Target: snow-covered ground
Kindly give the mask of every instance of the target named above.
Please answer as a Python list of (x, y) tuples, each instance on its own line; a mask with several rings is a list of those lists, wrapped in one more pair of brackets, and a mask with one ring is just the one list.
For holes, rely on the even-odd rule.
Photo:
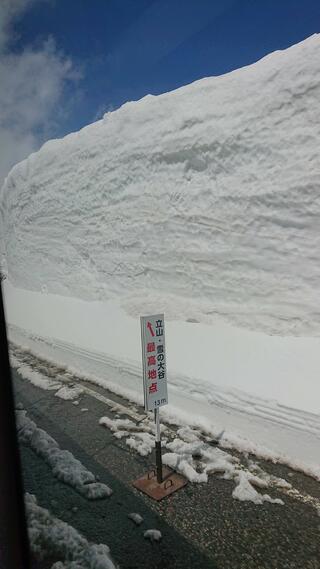
[[(257, 405), (256, 414), (264, 414), (259, 397), (288, 406), (320, 414), (320, 338), (310, 338), (271, 336), (263, 333), (250, 331), (230, 325), (217, 318), (216, 323), (211, 325), (177, 321), (166, 321), (167, 354), (169, 369), (169, 389), (189, 394), (202, 401), (215, 401), (220, 392), (221, 402), (244, 411)], [(122, 385), (142, 395), (141, 376), (140, 319), (128, 315), (123, 308), (113, 301), (105, 302), (97, 301), (91, 302), (49, 294), (41, 294), (13, 287), (5, 280), (4, 287), (8, 322), (32, 335), (44, 338), (65, 350), (65, 343), (71, 344), (71, 350), (88, 359), (100, 359), (94, 354), (100, 351), (107, 367), (108, 358), (112, 367), (120, 367), (127, 364), (131, 382)], [(84, 364), (83, 371), (94, 373), (96, 364)], [(17, 336), (18, 332), (11, 328), (10, 335), (14, 340), (15, 334), (19, 343), (25, 343), (27, 339), (19, 341)], [(105, 376), (102, 362), (98, 363), (97, 370)], [(76, 354), (74, 359), (65, 363), (77, 364)], [(58, 359), (66, 357), (57, 352)], [(107, 378), (112, 382), (113, 378), (110, 373)]]
[[(315, 345), (319, 340), (310, 338), (280, 338), (233, 328), (223, 323), (215, 329), (211, 326), (189, 323), (169, 322), (166, 328), (169, 371), (169, 405), (160, 411), (166, 420), (199, 427), (214, 435), (224, 431), (223, 444), (291, 465), (313, 475), (320, 480), (319, 444), (320, 434), (320, 415), (299, 409), (298, 394), (294, 401), (290, 386), (295, 380), (297, 393), (301, 392), (301, 372), (306, 373), (307, 350), (313, 354), (313, 367), (309, 364), (309, 386), (304, 382), (310, 408), (317, 389), (316, 381), (320, 358)], [(18, 345), (29, 349), (35, 354), (66, 367), (76, 376), (90, 380), (138, 403), (143, 401), (139, 320), (130, 316), (114, 304), (94, 303), (47, 294), (40, 297), (37, 293), (14, 289), (6, 285), (6, 299), (10, 293), (14, 295), (9, 304), (9, 321), (16, 324), (9, 327), (9, 337)], [(272, 378), (281, 364), (286, 373), (277, 393), (281, 403), (261, 396), (259, 386), (267, 391), (269, 385), (257, 381), (257, 388), (253, 388), (254, 378)], [(237, 335), (230, 346), (232, 335), (238, 334), (239, 356), (242, 348), (252, 356), (238, 362), (239, 370), (247, 364), (251, 366), (251, 376), (240, 375), (235, 368), (228, 371), (229, 360), (232, 356), (231, 346), (237, 346)], [(23, 366), (20, 370), (23, 376), (45, 389), (56, 389), (59, 395), (62, 386), (55, 377), (50, 382)], [(26, 331), (22, 329), (20, 308), (27, 307), (35, 327)], [(257, 357), (253, 348), (256, 337), (261, 339), (261, 349), (271, 357)], [(255, 395), (244, 392), (250, 378)], [(185, 360), (194, 364), (195, 375), (191, 375)], [(184, 347), (190, 345), (195, 347), (194, 352)], [(295, 348), (298, 343), (301, 357)], [(295, 402), (295, 408), (287, 404)], [(231, 387), (237, 381), (237, 387)], [(218, 371), (225, 376), (220, 377)]]
[(127, 104), (79, 132), (45, 144), (41, 150), (13, 168), (1, 190), (0, 201), (8, 276), (4, 289), (10, 338), (53, 360), (73, 367), (108, 387), (137, 401), (142, 395), (139, 314), (166, 312), (170, 407), (163, 412), (186, 417), (194, 424), (225, 429), (249, 449), (260, 448), (317, 472), (320, 467), (318, 453), (320, 433), (320, 312), (317, 308), (320, 284), (319, 180), (320, 174), (319, 126), (320, 122), (320, 36), (316, 35), (288, 50), (272, 54), (255, 64), (220, 77), (204, 79), (173, 92)]

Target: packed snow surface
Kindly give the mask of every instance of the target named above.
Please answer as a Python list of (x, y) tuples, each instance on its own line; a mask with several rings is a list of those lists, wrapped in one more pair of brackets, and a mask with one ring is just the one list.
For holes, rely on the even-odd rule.
[(311, 335), (320, 333), (320, 313), (318, 306), (320, 279), (319, 185), (320, 169), (319, 125), (320, 117), (320, 35), (315, 35), (283, 52), (275, 52), (255, 64), (219, 77), (207, 78), (161, 96), (148, 96), (105, 115), (103, 119), (60, 140), (49, 141), (36, 153), (14, 167), (4, 183), (1, 200), (7, 264), (10, 280), (17, 287), (92, 300), (118, 299), (134, 316), (163, 308), (168, 318), (198, 320), (210, 323), (219, 315), (235, 324), (275, 334)]

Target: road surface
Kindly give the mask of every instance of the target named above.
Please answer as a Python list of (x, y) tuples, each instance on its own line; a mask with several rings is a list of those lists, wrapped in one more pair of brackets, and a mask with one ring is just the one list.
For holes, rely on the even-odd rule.
[[(62, 449), (67, 449), (91, 471), (112, 488), (113, 494), (110, 498), (91, 502), (55, 478), (49, 466), (29, 446), (21, 446), (25, 490), (36, 495), (39, 504), (77, 529), (91, 542), (108, 544), (114, 560), (123, 568), (159, 568), (274, 569), (320, 569), (320, 484), (313, 479), (286, 467), (259, 460), (259, 464), (266, 472), (290, 481), (293, 489), (268, 489), (268, 494), (284, 501), (284, 506), (267, 503), (260, 505), (236, 500), (231, 496), (235, 481), (222, 479), (218, 474), (210, 476), (207, 484), (189, 484), (184, 488), (158, 504), (132, 487), (132, 482), (154, 466), (154, 454), (143, 457), (127, 445), (125, 439), (117, 439), (110, 430), (98, 425), (101, 416), (128, 418), (139, 415), (143, 418), (144, 410), (100, 387), (78, 380), (51, 365), (28, 354), (28, 365), (51, 379), (56, 377), (70, 385), (81, 385), (84, 389), (78, 404), (56, 397), (54, 390), (45, 390), (32, 384), (12, 369), (17, 404), (21, 403), (31, 419), (54, 438)], [(143, 538), (144, 531), (151, 528), (159, 529), (163, 535), (160, 543), (152, 543)], [(144, 519), (142, 526), (137, 526), (127, 517), (130, 512), (138, 512)], [(43, 560), (41, 567), (50, 567), (55, 559)], [(234, 451), (243, 461), (249, 459)]]

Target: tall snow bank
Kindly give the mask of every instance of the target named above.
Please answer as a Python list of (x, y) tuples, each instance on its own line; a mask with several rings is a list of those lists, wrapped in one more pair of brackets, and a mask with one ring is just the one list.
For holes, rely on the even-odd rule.
[(2, 189), (1, 208), (5, 236), (6, 254), (10, 280), (17, 287), (92, 300), (117, 299), (132, 314), (162, 308), (168, 317), (211, 322), (218, 314), (235, 324), (278, 334), (319, 334), (320, 245), (319, 219), (320, 207), (320, 150), (319, 143), (320, 105), (320, 35), (315, 35), (286, 51), (273, 53), (255, 64), (220, 77), (204, 79), (170, 93), (156, 97), (150, 96), (105, 115), (103, 119), (63, 139), (48, 142), (40, 150), (13, 168)]

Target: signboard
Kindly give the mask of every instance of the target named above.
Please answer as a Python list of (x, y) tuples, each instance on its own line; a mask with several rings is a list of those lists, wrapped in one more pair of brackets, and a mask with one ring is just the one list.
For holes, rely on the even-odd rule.
[(141, 327), (142, 355), (144, 390), (144, 402), (146, 411), (154, 410), (168, 403), (167, 386), (167, 375), (166, 366), (165, 343), (164, 314), (140, 317)]

